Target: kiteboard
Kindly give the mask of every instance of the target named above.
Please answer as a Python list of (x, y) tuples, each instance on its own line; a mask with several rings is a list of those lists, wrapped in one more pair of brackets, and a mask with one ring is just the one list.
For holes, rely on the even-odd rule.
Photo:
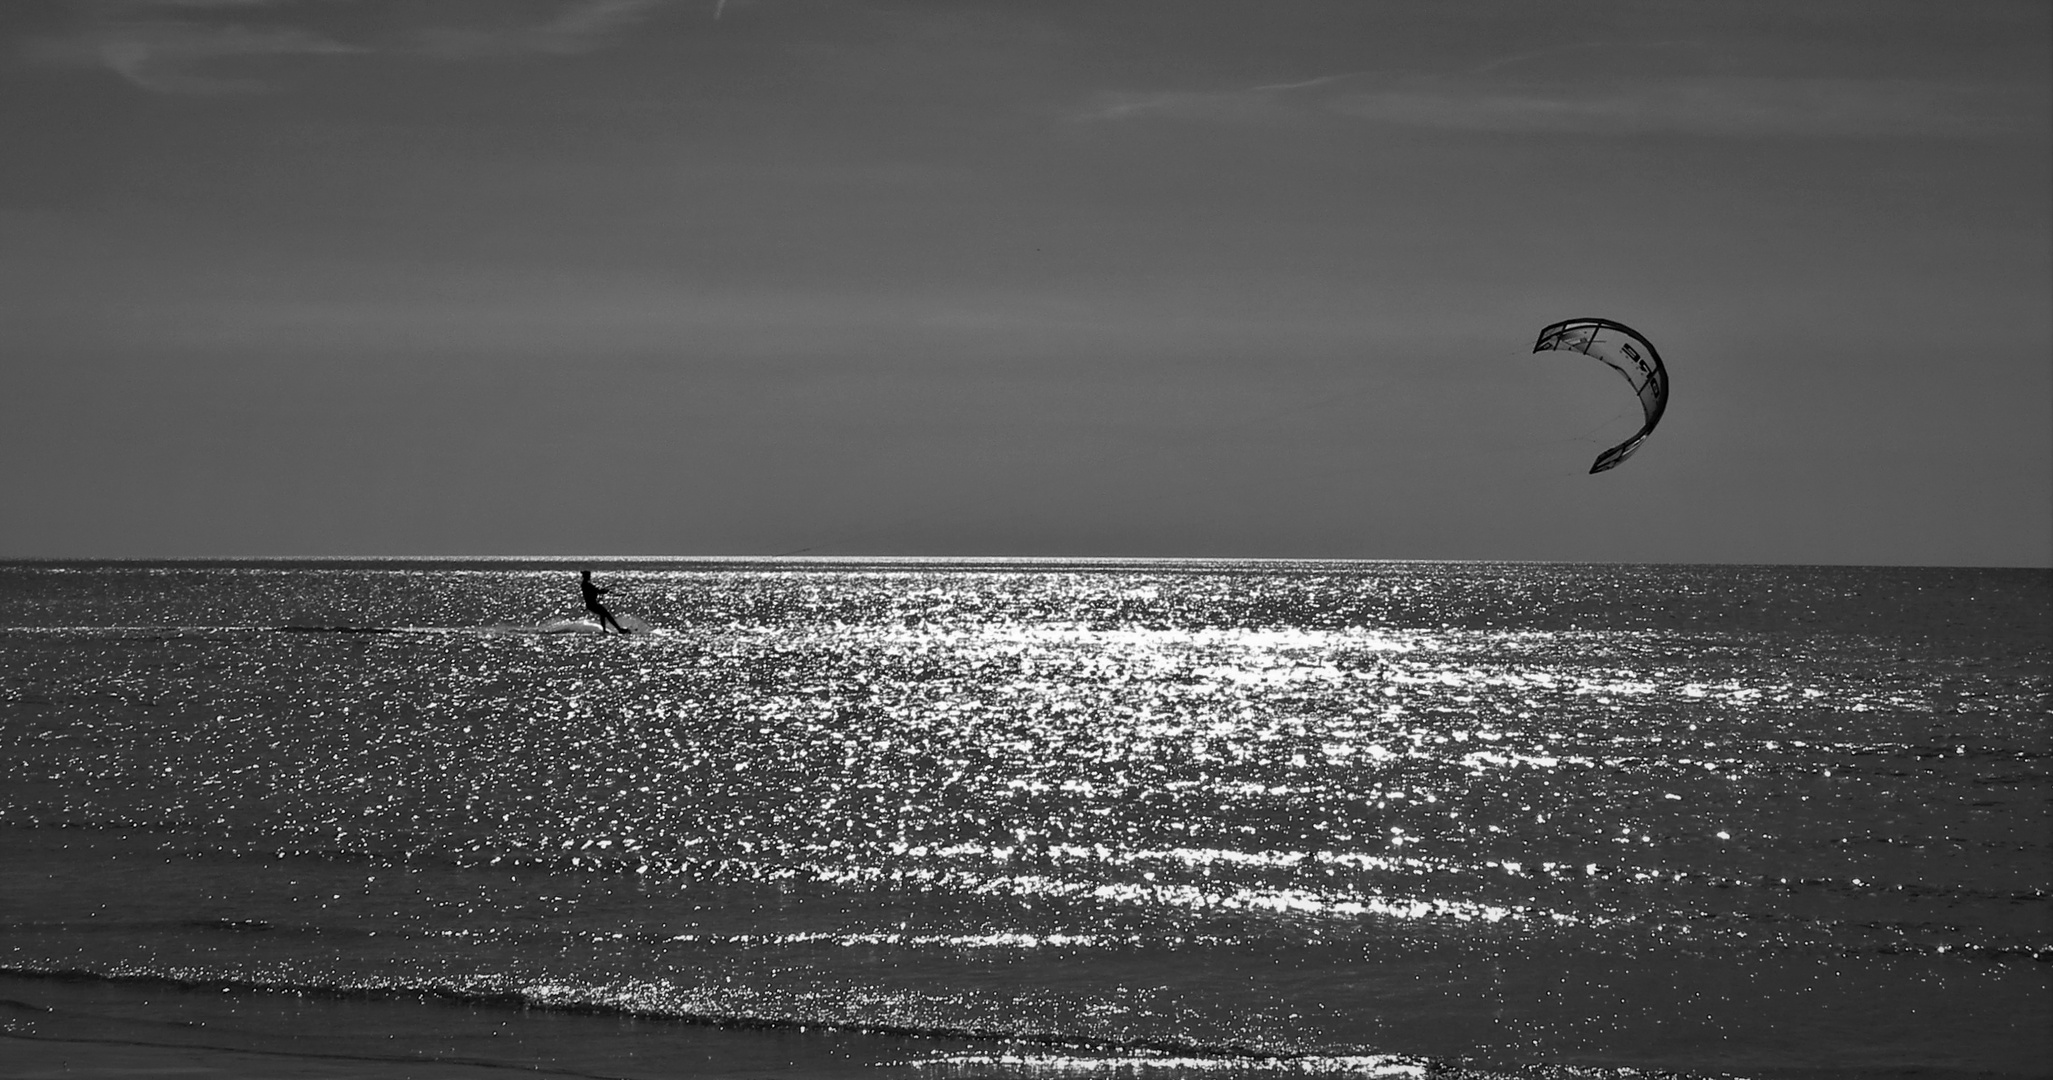
[[(517, 628), (540, 634), (605, 634), (614, 632), (611, 628), (604, 625), (594, 616), (582, 616), (551, 619), (532, 628)], [(625, 633), (646, 633), (651, 629), (646, 622), (633, 615), (624, 614), (615, 616), (614, 621)]]
[[(604, 625), (593, 615), (555, 617), (534, 625), (509, 625), (486, 628), (487, 632), (506, 634), (529, 634), (545, 636), (606, 635), (619, 636), (611, 627)], [(631, 614), (620, 614), (613, 617), (622, 632), (630, 636), (658, 632), (644, 620)]]

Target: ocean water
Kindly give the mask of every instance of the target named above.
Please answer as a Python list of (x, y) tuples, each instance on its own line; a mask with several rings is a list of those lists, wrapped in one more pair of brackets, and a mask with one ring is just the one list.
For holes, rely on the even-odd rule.
[(1742, 1076), (2053, 1076), (2053, 807), (2047, 769), (2053, 664), (2053, 573), (2024, 570), (1386, 563), (768, 561), (591, 563), (614, 608), (647, 629), (624, 637), (580, 633), (574, 563), (0, 564), (0, 1034), (378, 1060), (511, 1065), (598, 1076), (1592, 1076), (1635, 1070)]

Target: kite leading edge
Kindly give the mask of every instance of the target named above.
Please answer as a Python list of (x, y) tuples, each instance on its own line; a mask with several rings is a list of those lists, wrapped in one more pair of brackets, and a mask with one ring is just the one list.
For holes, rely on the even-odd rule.
[(1630, 457), (1652, 432), (1664, 412), (1668, 396), (1669, 378), (1656, 349), (1645, 337), (1621, 323), (1601, 318), (1578, 318), (1555, 323), (1543, 329), (1533, 351), (1564, 350), (1581, 352), (1612, 367), (1622, 373), (1641, 401), (1645, 415), (1644, 426), (1628, 440), (1599, 454), (1589, 472), (1593, 474), (1611, 469)]

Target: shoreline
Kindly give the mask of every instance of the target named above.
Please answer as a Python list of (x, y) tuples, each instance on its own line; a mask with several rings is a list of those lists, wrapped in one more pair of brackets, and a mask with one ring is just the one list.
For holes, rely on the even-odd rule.
[[(330, 992), (64, 972), (33, 974), (0, 972), (0, 1080), (59, 1080), (78, 1077), (176, 1077), (182, 1080), (479, 1080), (519, 1075), (587, 1080), (647, 1080), (683, 1076), (716, 1080), (764, 1080), (775, 1077), (863, 1080), (898, 1078), (1041, 1080), (1074, 1077), (1228, 1080), (1275, 1077), (1398, 1080), (1506, 1080), (1511, 1074), (1407, 1055), (1277, 1056), (1232, 1048), (1129, 1046), (977, 1035), (862, 1030), (785, 1022), (651, 1017), (598, 1009), (539, 1006), (510, 996), (478, 997), (392, 991)], [(1607, 1068), (1527, 1066), (1514, 1071), (1519, 1078), (1572, 1077), (1584, 1080), (1649, 1075)]]
[(194, 1080), (498, 1080), (513, 1076), (600, 1080), (819, 1078), (824, 1080), (1038, 1080), (1113, 1076), (1133, 1080), (1266, 1080), (1283, 1077), (1364, 1080), (1703, 1080), (1836, 1080), (1880, 1076), (1944, 1080), (2004, 1074), (1939, 1069), (1783, 1068), (1741, 1074), (1538, 1063), (1489, 1067), (1398, 1054), (1271, 1056), (1010, 1039), (871, 1032), (772, 1022), (720, 1022), (529, 1005), (509, 998), (466, 1000), (444, 995), (368, 991), (353, 993), (187, 984), (149, 977), (0, 973), (0, 1080), (65, 1080), (88, 1077)]
[[(921, 1047), (999, 1048), (1131, 1056), (1147, 1055), (1226, 1062), (1269, 1062), (1296, 1059), (1317, 1060), (1317, 1055), (1291, 1055), (1245, 1046), (1157, 1040), (1121, 1041), (966, 1028), (922, 1028), (880, 1023), (838, 1023), (762, 1017), (654, 1013), (600, 1004), (559, 1004), (535, 999), (517, 992), (468, 992), (439, 988), (351, 988), (273, 984), (224, 978), (189, 980), (150, 974), (104, 974), (78, 970), (35, 971), (0, 967), (0, 1035), (17, 1033), (9, 1020), (41, 1014), (71, 1015), (66, 1006), (45, 1007), (21, 999), (33, 996), (35, 986), (55, 983), (82, 987), (127, 988), (149, 1005), (149, 995), (197, 994), (196, 1001), (210, 1001), (215, 994), (237, 994), (263, 998), (289, 997), (306, 1002), (387, 1004), (405, 1008), (443, 1007), (674, 1025), (731, 1032), (907, 1041)], [(78, 997), (111, 996), (82, 989)], [(184, 1045), (137, 1042), (133, 1045)]]
[(961, 1052), (994, 1045), (986, 1040), (927, 1038), (765, 1024), (748, 1025), (637, 1016), (590, 1009), (556, 1009), (513, 1000), (465, 1000), (451, 996), (390, 992), (332, 993), (72, 974), (29, 975), (0, 973), (0, 1036), (6, 1049), (0, 1080), (99, 1075), (201, 1074), (228, 1077), (476, 1077), (521, 1074), (619, 1080), (687, 1075), (713, 1078), (778, 1076), (861, 1077), (910, 1074), (906, 1066), (931, 1051)]
[[(472, 1080), (516, 1074), (598, 1080), (643, 1080), (679, 1076), (734, 1080), (789, 1076), (822, 1078), (1131, 1076), (1423, 1078), (1438, 1080), (1496, 1080), (1503, 1075), (1410, 1056), (1279, 1056), (1236, 1047), (1129, 1045), (966, 1032), (932, 1032), (763, 1020), (649, 1016), (600, 1008), (547, 1006), (512, 995), (467, 996), (427, 991), (333, 991), (71, 972), (0, 973), (0, 1080), (44, 1080), (82, 1076), (259, 1078)], [(1576, 1076), (1615, 1076), (1604, 1068)]]
[(0, 1032), (6, 1065), (0, 1065), (0, 1078), (7, 1080), (47, 1080), (60, 1077), (119, 1076), (140, 1077), (163, 1076), (324, 1080), (333, 1077), (402, 1077), (426, 1080), (464, 1080), (506, 1076), (509, 1070), (529, 1075), (595, 1077), (591, 1074), (514, 1065), (434, 1060), (419, 1058), (245, 1050), (223, 1047), (110, 1039), (64, 1038)]

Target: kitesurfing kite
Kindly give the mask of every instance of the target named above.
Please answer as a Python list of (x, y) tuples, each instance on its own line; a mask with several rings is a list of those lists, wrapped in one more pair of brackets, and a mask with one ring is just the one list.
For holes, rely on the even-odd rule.
[(1632, 386), (1643, 406), (1646, 421), (1639, 431), (1624, 442), (1599, 454), (1589, 472), (1595, 474), (1615, 467), (1631, 456), (1650, 435), (1664, 412), (1668, 396), (1669, 378), (1656, 350), (1646, 338), (1621, 323), (1601, 318), (1581, 318), (1555, 323), (1543, 329), (1533, 351), (1570, 350), (1586, 354), (1618, 370)]

